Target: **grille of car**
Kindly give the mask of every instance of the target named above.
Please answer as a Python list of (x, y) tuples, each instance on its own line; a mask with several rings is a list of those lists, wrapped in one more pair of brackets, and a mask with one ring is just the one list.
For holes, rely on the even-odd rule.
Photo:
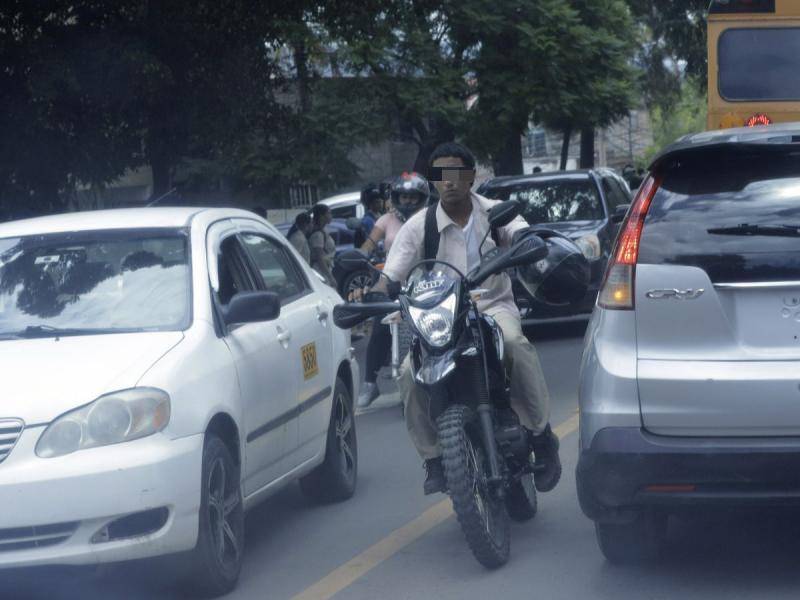
[(0, 553), (51, 546), (64, 542), (76, 531), (80, 522), (67, 522), (54, 524), (0, 529)]
[(14, 447), (23, 430), (24, 426), (23, 422), (17, 419), (0, 419), (0, 462), (3, 462), (8, 456)]

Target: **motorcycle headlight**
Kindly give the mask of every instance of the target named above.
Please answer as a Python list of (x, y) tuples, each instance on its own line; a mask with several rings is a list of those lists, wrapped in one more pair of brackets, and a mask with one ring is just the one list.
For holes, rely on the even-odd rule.
[(410, 316), (415, 327), (427, 342), (434, 347), (443, 347), (449, 342), (452, 334), (456, 304), (456, 296), (454, 292), (437, 306), (430, 309), (422, 309), (414, 307), (409, 307)]
[(130, 441), (151, 435), (164, 429), (170, 420), (170, 399), (168, 393), (155, 388), (133, 388), (102, 396), (90, 404), (62, 415), (50, 424), (40, 438), (36, 446), (36, 454), (43, 459), (66, 455), (79, 450)]
[(587, 260), (594, 260), (600, 258), (601, 254), (601, 245), (598, 236), (594, 234), (590, 234), (574, 240), (574, 242), (584, 255)]

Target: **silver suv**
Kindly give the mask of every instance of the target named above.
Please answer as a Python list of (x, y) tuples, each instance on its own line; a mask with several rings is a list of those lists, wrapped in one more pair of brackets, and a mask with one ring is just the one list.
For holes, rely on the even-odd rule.
[(677, 507), (708, 504), (800, 504), (800, 123), (709, 132), (686, 137), (669, 147), (654, 161), (623, 223), (586, 336), (580, 379), (580, 453), (576, 483), (582, 511), (596, 523), (597, 542), (611, 562), (630, 562), (655, 556), (664, 540), (667, 515)]

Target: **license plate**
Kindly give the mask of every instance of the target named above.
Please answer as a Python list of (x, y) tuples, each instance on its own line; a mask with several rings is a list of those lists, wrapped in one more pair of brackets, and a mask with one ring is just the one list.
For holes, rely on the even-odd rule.
[(306, 345), (301, 348), (301, 353), (304, 375), (304, 379), (307, 380), (317, 375), (319, 372), (316, 349), (315, 343), (311, 343)]

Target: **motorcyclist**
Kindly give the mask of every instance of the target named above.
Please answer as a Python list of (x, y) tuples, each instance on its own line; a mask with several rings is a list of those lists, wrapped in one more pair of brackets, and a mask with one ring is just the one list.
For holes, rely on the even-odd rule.
[[(445, 143), (436, 148), (430, 158), (430, 175), (441, 198), (434, 208), (419, 212), (410, 219), (397, 234), (384, 267), (384, 273), (392, 282), (404, 281), (413, 265), (425, 258), (433, 238), (438, 238), (434, 256), (453, 265), (466, 273), (480, 262), (480, 243), (489, 228), (487, 214), (494, 202), (470, 191), (475, 179), (475, 159), (468, 149), (456, 143)], [(487, 291), (478, 302), (478, 309), (494, 317), (504, 334), (507, 366), (511, 377), (511, 405), (528, 431), (530, 445), (533, 450), (538, 468), (534, 476), (537, 489), (543, 492), (552, 490), (560, 480), (561, 466), (558, 454), (559, 443), (549, 424), (549, 395), (536, 350), (522, 332), (519, 312), (515, 304), (509, 275), (502, 273), (488, 279), (483, 286)], [(437, 437), (437, 428), (430, 412), (430, 399), (422, 388), (414, 384), (410, 368), (405, 368), (402, 386), (406, 400), (406, 423), (411, 438), (425, 464), (427, 475), (424, 488), (426, 494), (444, 491), (446, 486)], [(515, 232), (528, 229), (528, 223), (519, 216), (510, 224), (497, 230), (497, 236), (487, 237), (482, 247), (485, 252), (496, 246), (494, 237), (500, 246), (509, 245)], [(384, 293), (389, 289), (385, 278), (375, 286), (375, 292)]]
[[(390, 194), (392, 210), (382, 215), (374, 225), (368, 239), (362, 245), (361, 250), (367, 253), (373, 252), (382, 240), (386, 253), (390, 251), (395, 238), (405, 222), (419, 210), (425, 206), (430, 196), (429, 185), (426, 179), (417, 173), (405, 172), (394, 180)], [(381, 324), (380, 319), (375, 319), (367, 351), (365, 381), (358, 399), (358, 406), (363, 408), (369, 406), (379, 395), (377, 384), (377, 376), (380, 368), (388, 362), (391, 352), (391, 335), (389, 326)]]
[(360, 200), (364, 207), (365, 213), (361, 221), (364, 236), (369, 236), (375, 224), (383, 213), (384, 198), (378, 185), (374, 183), (368, 183), (361, 191)]

